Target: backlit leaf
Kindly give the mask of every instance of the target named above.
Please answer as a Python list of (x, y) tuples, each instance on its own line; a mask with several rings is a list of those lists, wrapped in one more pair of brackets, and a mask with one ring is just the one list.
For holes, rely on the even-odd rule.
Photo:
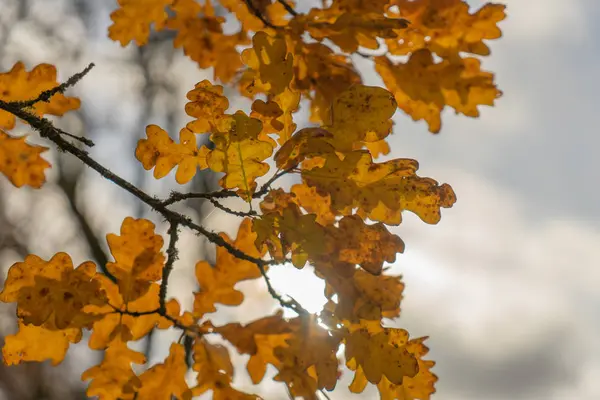
[(17, 187), (28, 185), (35, 188), (40, 188), (45, 181), (45, 170), (51, 166), (45, 159), (41, 157), (41, 153), (45, 152), (48, 148), (26, 143), (26, 136), (18, 137), (13, 137), (0, 129), (0, 171)]

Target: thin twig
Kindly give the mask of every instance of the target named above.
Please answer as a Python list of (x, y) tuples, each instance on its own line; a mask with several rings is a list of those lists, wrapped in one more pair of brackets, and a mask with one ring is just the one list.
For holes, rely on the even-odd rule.
[(260, 19), (263, 24), (267, 27), (274, 29), (278, 29), (278, 27), (272, 24), (260, 11), (253, 3), (252, 0), (244, 0), (247, 7), (253, 15)]
[[(109, 170), (94, 159), (85, 151), (66, 140), (61, 136), (63, 131), (57, 128), (47, 119), (43, 117), (39, 117), (20, 107), (16, 104), (0, 100), (0, 109), (6, 111), (27, 122), (31, 127), (39, 132), (41, 137), (45, 138), (55, 143), (60, 150), (71, 154), (105, 178), (133, 195), (159, 213), (173, 226), (185, 226), (199, 234), (204, 236), (215, 245), (223, 247), (231, 254), (237, 258), (254, 263), (259, 269), (266, 282), (269, 293), (284, 307), (289, 308), (300, 314), (308, 313), (295, 299), (285, 300), (273, 288), (266, 273), (266, 267), (281, 263), (275, 260), (264, 260), (250, 256), (235, 247), (218, 234), (208, 230), (192, 221), (191, 218), (171, 210), (164, 205), (162, 201), (149, 195), (131, 183)], [(259, 192), (267, 193), (272, 182), (290, 170), (285, 170), (276, 174), (264, 184)], [(158, 313), (172, 322), (179, 328), (189, 330), (192, 328), (181, 325), (177, 319), (170, 316), (163, 312)], [(176, 229), (171, 231), (169, 235), (176, 235)], [(165, 311), (165, 304), (160, 311)], [(227, 193), (226, 197), (230, 196), (227, 191), (223, 193)]]
[(280, 3), (280, 5), (281, 3), (288, 13), (295, 17), (295, 16), (299, 15), (289, 3), (288, 4), (286, 0), (276, 0)]
[[(188, 193), (172, 192), (168, 199), (161, 201), (162, 206), (168, 206), (177, 202), (193, 198), (200, 199), (214, 200), (223, 198), (238, 197), (236, 192), (229, 190), (223, 190), (205, 193), (195, 192)], [(253, 198), (261, 198), (271, 189), (271, 185), (278, 179), (288, 173), (296, 171), (293, 169), (285, 169), (287, 170), (282, 170), (273, 175), (269, 180), (262, 185), (259, 190), (252, 195)]]
[(166, 300), (168, 281), (170, 274), (172, 271), (174, 263), (178, 258), (178, 251), (176, 246), (178, 239), (178, 222), (172, 222), (168, 231), (169, 237), (169, 244), (167, 250), (167, 260), (164, 265), (162, 271), (162, 279), (159, 292), (159, 309), (161, 314), (166, 314)]
[(215, 207), (224, 211), (232, 215), (233, 215), (241, 217), (254, 217), (258, 215), (257, 212), (252, 210), (248, 211), (236, 211), (225, 206), (218, 201), (213, 198), (208, 198), (208, 199)]
[[(63, 94), (68, 88), (73, 86), (79, 82), (94, 66), (94, 63), (90, 63), (84, 70), (72, 76), (63, 83), (51, 89), (46, 90), (41, 93), (34, 99), (23, 101), (12, 101), (8, 103), (17, 108), (22, 109), (32, 107), (39, 102), (49, 102), (54, 95), (58, 93)], [(60, 130), (60, 134), (70, 137), (81, 142), (90, 147), (94, 147), (94, 143), (90, 139), (71, 134)]]

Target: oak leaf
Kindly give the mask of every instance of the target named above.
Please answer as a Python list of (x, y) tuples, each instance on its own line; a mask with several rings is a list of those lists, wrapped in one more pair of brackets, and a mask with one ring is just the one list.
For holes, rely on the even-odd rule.
[(256, 178), (265, 175), (269, 169), (268, 163), (263, 162), (272, 154), (273, 148), (272, 142), (261, 139), (262, 124), (259, 120), (246, 116), (243, 112), (239, 111), (223, 120), (221, 126), (212, 134), (210, 139), (216, 147), (207, 156), (207, 164), (213, 171), (226, 173), (219, 182), (222, 187), (228, 189), (238, 188), (246, 196), (250, 196), (256, 187)]
[(273, 380), (285, 382), (292, 396), (303, 396), (304, 398), (317, 399), (315, 392), (320, 389), (334, 390), (338, 377), (338, 367), (339, 361), (335, 355), (340, 344), (340, 337), (319, 326), (315, 316), (300, 316), (290, 321), (295, 328), (291, 337), (287, 340), (288, 346), (275, 348), (274, 354), (280, 361), (279, 371)]
[(26, 143), (26, 136), (18, 137), (13, 137), (0, 129), (0, 171), (17, 187), (28, 185), (35, 188), (40, 188), (45, 181), (45, 169), (49, 168), (50, 164), (43, 158), (39, 155), (49, 149), (46, 147), (34, 145)]
[[(14, 101), (24, 101), (33, 99), (44, 91), (52, 89), (58, 86), (57, 77), (57, 70), (53, 65), (47, 64), (40, 64), (36, 66), (29, 72), (27, 72), (22, 62), (17, 62), (9, 72), (0, 73), (0, 99), (7, 102)], [(80, 108), (80, 99), (73, 97), (68, 97), (58, 93), (51, 97), (49, 101), (41, 101), (32, 106), (29, 111), (40, 117), (46, 114), (61, 116), (70, 110), (74, 110)], [(16, 117), (12, 114), (0, 109), (0, 129), (12, 129), (15, 125)]]
[(389, 6), (397, 6), (398, 12), (387, 9), (388, 15), (405, 18), (411, 22), (408, 29), (397, 31), (398, 37), (385, 40), (391, 55), (407, 55), (422, 49), (428, 49), (443, 58), (450, 58), (456, 56), (460, 53), (470, 53), (482, 56), (490, 55), (490, 51), (484, 41), (501, 38), (501, 31), (496, 25), (506, 17), (505, 10), (506, 6), (502, 4), (488, 3), (473, 13), (470, 13), (470, 5), (465, 0), (392, 0)]
[(247, 364), (247, 370), (254, 384), (258, 384), (263, 378), (266, 372), (267, 364), (272, 364), (277, 368), (282, 364), (274, 354), (274, 350), (278, 347), (288, 347), (287, 340), (291, 338), (291, 332), (294, 327), (286, 320), (282, 318), (282, 312), (279, 312), (274, 315), (262, 318), (252, 322), (244, 326), (238, 323), (232, 323), (219, 327), (215, 329), (220, 335), (234, 345), (240, 354), (249, 354), (250, 358)]
[(92, 367), (82, 373), (81, 380), (92, 380), (87, 389), (87, 395), (91, 397), (96, 395), (101, 400), (131, 400), (135, 398), (136, 392), (140, 389), (142, 382), (132, 370), (132, 363), (143, 364), (147, 361), (144, 354), (128, 348), (126, 341), (121, 340), (123, 336), (127, 337), (127, 333), (122, 335), (117, 335), (110, 343), (104, 354), (104, 359), (100, 364)]
[(188, 368), (186, 364), (184, 345), (173, 343), (170, 348), (169, 354), (164, 363), (155, 365), (140, 375), (141, 387), (137, 393), (137, 399), (142, 400), (171, 400), (173, 396), (181, 400), (191, 400), (192, 394), (186, 382), (185, 377)]
[(315, 187), (318, 191), (330, 194), (332, 209), (347, 214), (354, 208), (358, 207), (359, 214), (389, 225), (398, 225), (401, 221), (401, 211), (406, 210), (414, 212), (426, 223), (435, 224), (441, 219), (440, 208), (450, 208), (457, 198), (448, 184), (439, 185), (434, 179), (418, 177), (415, 173), (419, 164), (413, 159), (398, 159), (380, 163), (373, 163), (369, 151), (353, 151), (346, 154), (343, 160), (335, 154), (326, 154), (324, 165), (308, 170), (303, 170), (302, 175), (306, 184)]
[(193, 366), (193, 370), (198, 372), (197, 381), (197, 385), (192, 389), (194, 396), (202, 394), (209, 390), (213, 391), (212, 399), (219, 400), (257, 400), (257, 396), (244, 393), (238, 391), (231, 386), (234, 370), (226, 347), (209, 343), (203, 338), (197, 338), (193, 347), (194, 352), (193, 357), (194, 361)]
[(112, 255), (116, 261), (107, 263), (106, 268), (117, 280), (119, 292), (126, 304), (144, 295), (149, 289), (153, 282), (159, 281), (162, 277), (162, 269), (165, 261), (165, 257), (161, 250), (164, 242), (162, 236), (154, 233), (155, 225), (149, 220), (127, 217), (123, 221), (119, 235), (107, 234), (107, 241)]
[(147, 170), (154, 168), (154, 178), (159, 179), (165, 176), (176, 166), (178, 167), (175, 177), (177, 182), (181, 184), (187, 183), (195, 176), (198, 169), (202, 170), (208, 168), (206, 159), (209, 153), (209, 149), (205, 146), (197, 147), (196, 134), (187, 128), (180, 129), (180, 143), (175, 143), (163, 129), (156, 125), (148, 125), (146, 129), (147, 139), (139, 139), (135, 154), (137, 159), (141, 162), (143, 167)]
[[(428, 400), (435, 391), (434, 384), (438, 379), (436, 375), (431, 372), (431, 368), (435, 365), (435, 361), (423, 360), (423, 356), (427, 354), (428, 348), (422, 343), (428, 338), (424, 337), (415, 339), (408, 340), (404, 346), (407, 351), (416, 358), (418, 365), (418, 372), (414, 377), (405, 376), (401, 384), (393, 384), (385, 375), (377, 385), (382, 400), (413, 400), (417, 399)], [(355, 376), (349, 388), (352, 393), (361, 393), (369, 381), (363, 371), (361, 366), (354, 368), (356, 365), (355, 360), (350, 363), (352, 369), (355, 369)]]
[(89, 313), (103, 316), (94, 323), (89, 341), (89, 348), (101, 350), (109, 346), (112, 340), (119, 335), (126, 334), (127, 338), (121, 340), (137, 340), (145, 336), (155, 327), (165, 329), (172, 326), (172, 322), (158, 315), (159, 303), (159, 285), (152, 282), (143, 295), (127, 302), (119, 290), (119, 286), (104, 276), (100, 276), (102, 287), (108, 298), (109, 305), (101, 307), (90, 307), (86, 309)]
[[(214, 304), (219, 303), (232, 306), (241, 304), (243, 300), (243, 294), (235, 288), (236, 284), (244, 280), (255, 279), (261, 277), (260, 269), (253, 262), (237, 258), (224, 248), (220, 246), (217, 248), (216, 263), (214, 267), (205, 261), (201, 261), (196, 264), (196, 274), (200, 287), (199, 291), (195, 293), (194, 308), (194, 317), (199, 318), (205, 314), (217, 311)], [(256, 234), (252, 232), (251, 219), (245, 219), (240, 226), (236, 239), (233, 243), (225, 233), (219, 234), (224, 240), (232, 244), (235, 248), (251, 257), (260, 258), (265, 251), (259, 251), (255, 245)]]
[(53, 365), (57, 365), (62, 362), (66, 355), (70, 344), (79, 342), (81, 338), (81, 330), (75, 328), (59, 329), (49, 323), (47, 323), (42, 326), (28, 325), (19, 320), (18, 325), (18, 332), (13, 335), (9, 335), (4, 338), (4, 344), (2, 348), (2, 354), (3, 362), (8, 366), (34, 361), (40, 362), (50, 360)]
[(437, 133), (441, 130), (441, 113), (446, 106), (454, 108), (456, 112), (474, 118), (479, 116), (478, 105), (485, 105), (492, 106), (501, 93), (496, 87), (493, 74), (480, 69), (480, 60), (472, 58), (446, 60), (436, 63), (431, 52), (425, 48), (411, 54), (409, 60), (405, 63), (394, 64), (386, 57), (377, 57), (375, 66), (377, 71), (381, 76), (386, 86), (394, 95), (399, 107), (415, 120), (424, 120), (428, 123), (430, 132)]
[(257, 79), (266, 85), (268, 93), (275, 95), (282, 93), (289, 85), (294, 75), (293, 68), (293, 55), (288, 52), (286, 41), (283, 37), (271, 37), (267, 33), (260, 31), (254, 35), (252, 41), (253, 47), (243, 51), (242, 56), (244, 63), (254, 70), (258, 72)]
[(391, 262), (395, 262), (396, 254), (404, 251), (404, 242), (396, 235), (391, 234), (382, 223), (367, 225), (358, 215), (344, 216), (339, 222), (337, 227), (328, 227), (328, 239), (334, 243), (335, 250), (327, 253), (334, 254), (338, 261), (359, 265), (365, 270), (374, 275), (379, 275), (382, 270), (384, 261)]
[(150, 34), (150, 26), (154, 23), (154, 27), (157, 31), (164, 28), (168, 15), (165, 8), (173, 3), (173, 0), (118, 0), (119, 8), (112, 12), (110, 16), (113, 23), (108, 29), (109, 37), (113, 40), (121, 42), (121, 46), (125, 46), (134, 39), (138, 46), (146, 45)]
[(107, 303), (106, 295), (101, 291), (101, 285), (96, 270), (96, 265), (91, 262), (86, 262), (74, 269), (72, 261), (69, 255), (65, 253), (57, 253), (48, 262), (34, 255), (28, 255), (23, 262), (16, 263), (10, 268), (0, 296), (0, 302), (17, 302), (17, 314), (24, 323), (39, 326), (49, 324), (59, 330), (70, 328), (80, 329), (90, 326), (95, 317), (85, 312), (85, 306), (101, 306)]
[(194, 89), (187, 93), (187, 99), (190, 100), (185, 106), (185, 110), (188, 115), (197, 119), (187, 124), (187, 128), (196, 133), (205, 133), (210, 132), (216, 128), (224, 117), (225, 112), (229, 107), (229, 100), (223, 94), (223, 86), (219, 85), (213, 85), (209, 80), (203, 80), (195, 85)]
[(406, 347), (408, 340), (408, 333), (402, 329), (381, 327), (379, 321), (368, 322), (363, 320), (359, 323), (350, 325), (348, 334), (344, 338), (345, 346), (345, 356), (348, 368), (355, 371), (359, 365), (367, 380), (372, 383), (378, 384), (384, 376), (391, 382), (397, 385), (402, 384), (405, 377), (412, 378), (418, 374), (419, 368), (417, 359)]

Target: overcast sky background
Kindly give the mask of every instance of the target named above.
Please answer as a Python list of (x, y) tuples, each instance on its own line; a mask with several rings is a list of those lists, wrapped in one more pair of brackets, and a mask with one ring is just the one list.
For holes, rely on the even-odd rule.
[[(441, 222), (433, 227), (408, 214), (398, 231), (408, 247), (395, 264), (392, 271), (403, 274), (406, 287), (401, 319), (393, 324), (408, 329), (412, 336), (429, 335), (430, 358), (438, 362), (435, 371), (440, 378), (434, 398), (442, 400), (563, 400), (600, 398), (600, 179), (599, 136), (597, 130), (600, 57), (600, 2), (596, 0), (507, 0), (509, 18), (500, 24), (505, 37), (491, 43), (492, 56), (485, 59), (482, 67), (496, 73), (497, 82), (504, 94), (493, 108), (482, 108), (481, 119), (471, 119), (448, 112), (444, 115), (442, 132), (435, 136), (428, 133), (425, 123), (416, 123), (398, 111), (392, 143), (393, 156), (416, 158), (421, 164), (420, 174), (451, 184), (459, 200), (452, 209), (444, 210)], [(98, 24), (85, 28), (68, 19), (58, 0), (43, 0), (38, 7), (48, 21), (65, 26), (65, 42), (84, 40), (85, 29), (96, 33), (79, 59), (98, 63), (96, 69), (77, 87), (77, 94), (95, 110), (95, 119), (107, 122), (95, 133), (95, 157), (129, 179), (134, 172), (119, 160), (132, 156), (132, 151), (120, 142), (122, 132), (132, 129), (136, 112), (136, 88), (143, 83), (137, 71), (125, 70), (118, 59), (131, 53), (105, 38), (109, 21), (107, 10), (115, 6), (113, 1), (98, 2)], [(129, 198), (90, 172), (88, 184), (94, 187), (90, 205), (98, 212), (97, 230), (117, 233), (122, 219), (132, 211), (130, 206), (115, 203), (114, 197)], [(278, 288), (293, 295), (310, 309), (317, 311), (322, 303), (321, 288), (308, 271), (298, 273), (291, 269), (272, 272)], [(63, 78), (83, 67), (84, 63), (66, 65), (48, 47), (31, 38), (26, 27), (15, 34), (14, 54), (25, 49), (35, 62), (53, 62)], [(182, 55), (170, 72), (179, 79), (182, 107), (187, 90), (206, 76)], [(177, 264), (178, 294), (186, 292), (185, 271), (198, 259), (197, 254), (188, 254)], [(258, 316), (256, 309), (270, 300), (262, 295), (247, 301), (238, 313), (248, 320)], [(65, 248), (46, 248), (46, 257), (60, 250), (68, 250), (79, 263), (82, 250), (65, 243)], [(226, 225), (217, 213), (205, 221), (210, 228), (219, 229)], [(331, 398), (348, 398), (343, 388), (349, 377), (347, 373)], [(182, 234), (182, 246), (194, 246), (194, 235)], [(381, 84), (373, 73), (364, 73), (366, 84)], [(283, 392), (265, 394), (267, 399), (285, 399)], [(356, 398), (377, 398), (375, 390)], [(163, 183), (153, 181), (149, 172), (149, 181), (158, 191)], [(368, 61), (356, 59), (369, 72)], [(152, 123), (164, 123), (158, 114)], [(468, 1), (477, 8), (483, 1)]]

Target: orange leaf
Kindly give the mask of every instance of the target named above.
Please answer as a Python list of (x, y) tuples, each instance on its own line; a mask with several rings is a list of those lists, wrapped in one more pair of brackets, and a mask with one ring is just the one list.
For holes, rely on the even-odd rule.
[(192, 394), (185, 380), (185, 376), (188, 369), (185, 360), (185, 350), (183, 345), (172, 343), (170, 349), (169, 354), (164, 363), (155, 365), (140, 376), (141, 386), (136, 398), (140, 400), (171, 400), (173, 396), (181, 400), (191, 400)]
[(408, 334), (404, 329), (388, 328), (383, 328), (379, 325), (379, 321), (375, 322), (364, 321), (364, 323), (351, 325), (349, 333), (345, 337), (345, 355), (348, 367), (352, 370), (356, 370), (360, 366), (367, 380), (372, 383), (378, 384), (384, 376), (391, 382), (397, 385), (401, 385), (405, 377), (412, 378), (418, 374), (419, 370), (417, 359), (406, 347), (408, 340)]
[(55, 329), (62, 330), (68, 328), (81, 329), (88, 326), (97, 318), (85, 312), (84, 308), (91, 305), (100, 306), (107, 304), (106, 295), (100, 291), (101, 287), (95, 264), (91, 262), (87, 262), (74, 269), (72, 261), (69, 255), (65, 253), (57, 253), (52, 259), (46, 261), (34, 255), (28, 255), (23, 262), (15, 263), (10, 269), (2, 291), (0, 295), (0, 300), (4, 302), (17, 302), (17, 315), (27, 324), (51, 326)]
[(252, 39), (253, 47), (243, 51), (242, 56), (243, 62), (258, 73), (257, 79), (266, 85), (268, 93), (274, 95), (278, 95), (288, 88), (291, 81), (294, 75), (293, 70), (293, 55), (288, 52), (285, 38), (279, 37), (271, 37), (267, 33), (260, 31), (255, 34)]
[(184, 128), (180, 131), (180, 143), (175, 143), (163, 129), (155, 125), (148, 125), (146, 130), (147, 139), (139, 139), (135, 155), (146, 170), (154, 169), (154, 178), (159, 179), (165, 176), (177, 165), (176, 181), (181, 184), (189, 182), (196, 174), (198, 168), (202, 170), (208, 168), (206, 158), (210, 150), (205, 146), (197, 147), (196, 136), (191, 130)]
[(81, 338), (81, 330), (72, 328), (61, 330), (55, 328), (49, 329), (44, 326), (26, 325), (19, 319), (19, 329), (17, 333), (13, 335), (9, 335), (5, 337), (2, 352), (3, 361), (7, 366), (19, 364), (26, 361), (35, 361), (40, 362), (50, 359), (53, 365), (57, 365), (62, 362), (68, 350), (70, 343), (77, 343)]
[(26, 136), (18, 137), (12, 137), (0, 129), (0, 171), (17, 187), (28, 185), (35, 188), (40, 188), (45, 181), (45, 169), (50, 167), (50, 164), (39, 155), (44, 152), (49, 148), (33, 145), (26, 143)]
[(414, 212), (426, 223), (435, 224), (441, 219), (440, 208), (450, 208), (457, 198), (448, 184), (439, 185), (434, 179), (418, 177), (415, 173), (419, 165), (413, 159), (398, 159), (376, 164), (372, 162), (372, 158), (368, 151), (354, 151), (346, 154), (342, 161), (336, 154), (327, 154), (323, 166), (301, 171), (303, 178), (307, 185), (315, 187), (319, 192), (330, 193), (332, 209), (346, 214), (358, 206), (360, 213), (373, 220), (396, 225), (401, 222), (401, 211), (406, 210)]
[(478, 105), (485, 105), (492, 106), (501, 93), (496, 87), (493, 74), (480, 69), (481, 62), (474, 58), (455, 58), (435, 63), (431, 52), (424, 48), (411, 54), (410, 59), (405, 63), (394, 64), (386, 57), (376, 57), (376, 70), (381, 76), (387, 88), (393, 92), (399, 108), (404, 111), (416, 121), (423, 119), (428, 123), (430, 132), (437, 133), (441, 130), (441, 112), (447, 106), (454, 108), (456, 112), (474, 118), (479, 116)]
[[(119, 287), (106, 277), (101, 276), (102, 286), (108, 297), (110, 305), (99, 308), (88, 307), (87, 312), (102, 314), (103, 318), (94, 323), (89, 342), (89, 348), (100, 350), (106, 348), (115, 337), (125, 332), (128, 336), (127, 340), (137, 340), (147, 335), (155, 326), (164, 330), (173, 324), (155, 312), (159, 309), (159, 284), (151, 283), (148, 289), (142, 296), (130, 301), (125, 301), (123, 297), (119, 292)], [(139, 315), (121, 314), (115, 310), (123, 312), (142, 313)]]
[(148, 40), (150, 32), (150, 25), (153, 24), (156, 30), (160, 30), (164, 28), (168, 15), (165, 8), (173, 3), (173, 0), (118, 0), (119, 8), (111, 13), (110, 17), (113, 23), (109, 28), (109, 37), (115, 41), (119, 41), (123, 47), (134, 39), (139, 47), (146, 44)]
[[(216, 311), (215, 304), (238, 305), (243, 302), (243, 294), (234, 287), (240, 281), (259, 278), (261, 274), (259, 269), (254, 263), (237, 258), (220, 245), (217, 249), (216, 263), (214, 267), (205, 261), (201, 261), (196, 264), (196, 276), (200, 285), (200, 290), (195, 293), (194, 310), (194, 316), (200, 319), (204, 314)], [(257, 250), (255, 245), (256, 235), (252, 232), (250, 219), (245, 219), (240, 226), (236, 239), (233, 243), (234, 247), (243, 252), (248, 256), (260, 258), (264, 253)], [(228, 242), (232, 242), (225, 233), (220, 233), (221, 237)]]
[(198, 372), (197, 381), (197, 386), (192, 389), (195, 396), (199, 395), (209, 390), (213, 391), (212, 399), (219, 400), (257, 400), (257, 396), (240, 392), (231, 387), (233, 375), (233, 366), (231, 362), (227, 348), (223, 346), (210, 344), (203, 338), (197, 338), (194, 344), (194, 359), (193, 370)]
[(117, 278), (120, 294), (126, 304), (144, 295), (153, 283), (162, 278), (162, 268), (166, 257), (161, 251), (163, 244), (163, 237), (154, 233), (154, 224), (148, 220), (126, 217), (121, 226), (120, 236), (113, 234), (107, 235), (108, 244), (115, 261), (107, 263), (107, 270)]
[(256, 187), (255, 179), (266, 174), (270, 168), (264, 161), (272, 154), (273, 148), (272, 142), (260, 139), (262, 124), (259, 120), (246, 116), (243, 112), (239, 111), (223, 120), (221, 125), (216, 132), (211, 135), (211, 140), (215, 145), (215, 149), (210, 152), (207, 157), (208, 165), (213, 171), (226, 173), (219, 182), (222, 187), (227, 189), (238, 188), (246, 196), (251, 195)]
[(131, 400), (135, 398), (136, 392), (142, 384), (140, 380), (132, 370), (131, 363), (142, 364), (146, 363), (146, 358), (143, 353), (138, 352), (128, 348), (127, 343), (121, 339), (121, 336), (117, 336), (111, 342), (105, 352), (103, 361), (98, 365), (92, 367), (83, 372), (81, 380), (92, 380), (88, 387), (86, 392), (88, 396), (98, 396), (100, 400)]
[[(51, 89), (58, 86), (56, 69), (53, 65), (47, 64), (40, 64), (33, 68), (30, 72), (26, 72), (23, 62), (17, 62), (8, 73), (0, 73), (0, 100), (7, 101), (20, 101), (31, 100), (35, 98), (44, 91)], [(39, 102), (34, 105), (31, 110), (35, 115), (40, 116), (47, 114), (61, 116), (68, 111), (80, 108), (80, 99), (73, 97), (67, 97), (59, 93), (53, 96), (48, 102)], [(12, 129), (15, 125), (15, 116), (7, 111), (0, 110), (0, 129)]]
[(407, 55), (422, 49), (428, 49), (443, 58), (450, 58), (461, 53), (470, 53), (484, 56), (490, 54), (489, 47), (482, 41), (501, 38), (501, 32), (496, 24), (505, 18), (505, 5), (490, 3), (486, 4), (474, 13), (469, 12), (470, 6), (465, 0), (394, 0), (389, 3), (398, 7), (399, 13), (393, 13), (388, 10), (389, 15), (405, 18), (410, 21), (410, 26), (405, 30), (397, 31), (399, 37), (387, 39), (386, 43), (390, 52), (395, 55)]

